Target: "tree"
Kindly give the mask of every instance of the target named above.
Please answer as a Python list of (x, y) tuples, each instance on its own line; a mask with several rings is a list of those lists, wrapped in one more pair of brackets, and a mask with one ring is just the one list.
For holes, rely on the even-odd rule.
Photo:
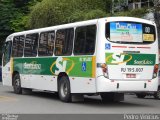
[(2, 42), (3, 44), (5, 38), (10, 34), (14, 32), (21, 31), (27, 29), (26, 26), (26, 24), (28, 20), (28, 15), (31, 9), (30, 8), (38, 2), (42, 0), (2, 0), (4, 1), (0, 1), (0, 46), (2, 46)]
[(13, 0), (14, 2), (15, 7), (17, 10), (15, 19), (13, 19), (9, 22), (11, 22), (11, 28), (15, 31), (13, 32), (17, 32), (22, 31), (27, 29), (28, 14), (29, 14), (32, 8), (32, 6), (33, 6), (39, 2), (43, 0)]
[(28, 14), (29, 14), (32, 7), (33, 6), (38, 2), (42, 1), (40, 0), (0, 0), (0, 55), (1, 57), (1, 52), (2, 46), (7, 36), (13, 33), (14, 32), (21, 31), (27, 29), (26, 26), (26, 24), (28, 20)]
[(11, 26), (10, 22), (12, 18), (13, 19), (14, 18), (16, 9), (14, 8), (14, 4), (9, 1), (11, 0), (7, 0), (3, 1), (0, 1), (0, 45), (1, 47), (3, 42), (6, 37), (7, 36), (13, 32), (12, 28), (11, 30)]
[(92, 19), (106, 16), (106, 11), (105, 13), (106, 7), (106, 1), (104, 0), (69, 0), (71, 1), (65, 0), (43, 0), (43, 1), (37, 4), (34, 8), (29, 17), (29, 21), (28, 24), (29, 28), (38, 28), (55, 25), (61, 24), (78, 21), (83, 20)]

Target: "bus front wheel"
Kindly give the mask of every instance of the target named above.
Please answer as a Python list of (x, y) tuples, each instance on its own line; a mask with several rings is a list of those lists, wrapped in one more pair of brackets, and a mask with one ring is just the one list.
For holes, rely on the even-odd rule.
[(15, 93), (18, 94), (22, 94), (22, 91), (20, 78), (19, 74), (15, 74), (17, 75), (14, 75), (13, 80), (13, 88)]
[(71, 100), (70, 84), (69, 79), (67, 76), (62, 76), (59, 81), (58, 86), (58, 92), (60, 100), (64, 102), (70, 102)]

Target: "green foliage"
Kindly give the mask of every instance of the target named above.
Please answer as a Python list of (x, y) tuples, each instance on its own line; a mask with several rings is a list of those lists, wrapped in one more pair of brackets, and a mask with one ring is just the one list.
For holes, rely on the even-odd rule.
[(14, 4), (11, 4), (10, 0), (6, 0), (2, 2), (1, 0), (0, 5), (0, 42), (1, 42), (0, 44), (3, 43), (4, 40), (7, 35), (13, 32), (13, 29), (12, 31), (10, 22), (11, 20), (14, 19), (15, 14), (14, 13), (14, 11), (16, 11), (15, 7), (14, 9)]
[(22, 31), (26, 29), (27, 29), (27, 25), (28, 19), (29, 18), (28, 15), (32, 9), (32, 5), (33, 6), (37, 3), (43, 0), (14, 0), (15, 7), (17, 8), (17, 11), (15, 11), (16, 16), (14, 20), (13, 18), (10, 22), (11, 24), (11, 28), (16, 32)]
[[(113, 15), (110, 14), (111, 10), (112, 2), (112, 0), (69, 0), (71, 1), (65, 0), (44, 0), (35, 5), (30, 14), (28, 20), (27, 27), (31, 29), (38, 28), (40, 28), (50, 26), (61, 24), (70, 23), (70, 22), (81, 21), (85, 20), (98, 18), (110, 16), (126, 16), (141, 17), (147, 12), (145, 8), (143, 9), (139, 9), (123, 12), (118, 12)], [(123, 3), (124, 1), (125, 0), (120, 0), (116, 2), (116, 0), (115, 1), (115, 5), (119, 5)]]
[(38, 2), (39, 2), (43, 0), (0, 0), (0, 54), (1, 56), (1, 52), (2, 46), (7, 36), (13, 33), (14, 32), (22, 31), (26, 29), (27, 29), (26, 26), (28, 19), (28, 14), (30, 13), (32, 6), (33, 6)]
[[(28, 20), (28, 16), (25, 15), (21, 13), (17, 13), (17, 15), (16, 19), (14, 19), (10, 21), (11, 23), (11, 29), (15, 30), (13, 31), (16, 32), (22, 31), (28, 28), (26, 26)], [(24, 16), (23, 17), (23, 15), (24, 15)]]
[(61, 24), (78, 21), (83, 20), (92, 19), (106, 16), (106, 11), (105, 13), (106, 7), (105, 9), (106, 5), (104, 1), (105, 0), (69, 0), (71, 1), (65, 0), (43, 0), (42, 2), (37, 4), (34, 8), (29, 17), (29, 23), (28, 21), (29, 28), (39, 28), (48, 26)]
[(146, 8), (142, 8), (140, 9), (130, 10), (128, 11), (115, 13), (114, 16), (123, 16), (136, 17), (142, 18), (146, 13), (148, 13), (147, 9)]
[(72, 15), (68, 17), (68, 21), (71, 22), (79, 21), (84, 20), (93, 19), (97, 18), (106, 17), (107, 15), (104, 11), (97, 9), (96, 10), (92, 10), (87, 12), (85, 11), (78, 11), (71, 14)]

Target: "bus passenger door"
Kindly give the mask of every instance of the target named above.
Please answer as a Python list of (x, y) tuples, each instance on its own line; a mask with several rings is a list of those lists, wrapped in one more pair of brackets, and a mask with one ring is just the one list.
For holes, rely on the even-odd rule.
[(12, 43), (13, 42), (10, 41), (6, 42), (3, 50), (2, 63), (2, 77), (3, 85), (12, 86), (12, 79), (11, 64), (11, 53)]

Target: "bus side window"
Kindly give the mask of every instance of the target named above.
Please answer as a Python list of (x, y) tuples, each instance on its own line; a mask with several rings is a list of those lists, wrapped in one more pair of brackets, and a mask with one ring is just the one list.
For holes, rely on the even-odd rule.
[(58, 56), (62, 55), (62, 56), (66, 55), (70, 55), (72, 54), (73, 44), (74, 30), (73, 28), (68, 28), (70, 29), (66, 29), (58, 30), (56, 34), (56, 39), (55, 43), (56, 41), (55, 46), (55, 55)]
[(14, 36), (13, 42), (12, 55), (14, 57), (22, 57), (23, 56), (23, 52), (24, 44), (25, 36), (16, 36), (15, 38)]
[(4, 66), (10, 61), (11, 53), (12, 42), (10, 40), (8, 43), (7, 41), (4, 47), (3, 60), (3, 66)]
[(78, 27), (76, 30), (75, 35), (74, 52), (74, 54), (77, 55), (93, 55), (95, 50), (96, 33), (96, 25), (91, 25), (89, 26)]
[(37, 33), (33, 33), (35, 34), (30, 34), (26, 35), (25, 45), (24, 54), (25, 57), (36, 57), (37, 56), (37, 52), (38, 40), (39, 34)]
[(40, 34), (39, 44), (38, 53), (39, 56), (52, 56), (53, 54), (54, 47), (55, 33), (56, 32), (52, 31), (50, 32), (45, 32)]

